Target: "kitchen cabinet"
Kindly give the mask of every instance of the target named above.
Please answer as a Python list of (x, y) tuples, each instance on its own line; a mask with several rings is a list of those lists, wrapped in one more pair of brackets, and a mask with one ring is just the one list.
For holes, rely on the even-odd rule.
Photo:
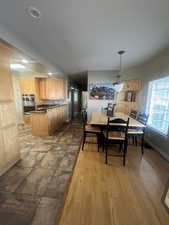
[(41, 103), (39, 99), (39, 79), (34, 77), (21, 77), (20, 80), (21, 94), (34, 94), (35, 96), (35, 98), (36, 104), (40, 104)]
[(31, 120), (32, 116), (31, 113), (29, 114), (24, 114), (23, 119), (26, 124), (31, 125)]
[[(142, 87), (142, 81), (140, 80), (125, 80), (127, 81), (123, 81), (124, 85), (122, 90), (119, 94), (118, 92), (117, 100), (116, 111), (128, 114), (129, 113), (133, 110), (138, 111), (139, 107), (138, 100), (139, 102), (139, 98), (138, 97)], [(126, 93), (129, 92), (133, 92), (135, 95), (135, 100), (133, 101), (126, 101)]]
[(35, 78), (33, 77), (21, 77), (20, 79), (21, 89), (21, 93), (24, 94), (35, 94), (36, 92), (35, 82)]
[(41, 78), (39, 81), (39, 98), (43, 100), (47, 99), (52, 100), (60, 100), (65, 98), (65, 80), (61, 78)]
[(142, 85), (142, 84), (141, 80), (127, 80), (123, 82), (124, 84), (122, 92), (123, 91), (139, 91), (141, 89)]
[(58, 106), (54, 107), (49, 109), (48, 108), (46, 112), (40, 112), (32, 113), (31, 121), (32, 125), (32, 134), (35, 136), (47, 136), (52, 135), (58, 130), (62, 127), (65, 121), (65, 107), (67, 106)]

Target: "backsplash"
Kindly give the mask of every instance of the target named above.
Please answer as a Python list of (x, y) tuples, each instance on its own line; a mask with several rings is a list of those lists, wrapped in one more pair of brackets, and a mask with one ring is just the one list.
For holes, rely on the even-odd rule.
[(67, 102), (64, 100), (42, 100), (42, 104), (50, 105), (59, 104), (64, 104)]

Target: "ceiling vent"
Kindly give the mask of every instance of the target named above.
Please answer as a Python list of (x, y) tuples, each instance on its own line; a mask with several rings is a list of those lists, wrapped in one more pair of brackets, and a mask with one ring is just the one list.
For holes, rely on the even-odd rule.
[(29, 6), (26, 11), (27, 11), (28, 15), (32, 17), (32, 18), (39, 19), (40, 19), (41, 15), (41, 13), (37, 8), (33, 6)]

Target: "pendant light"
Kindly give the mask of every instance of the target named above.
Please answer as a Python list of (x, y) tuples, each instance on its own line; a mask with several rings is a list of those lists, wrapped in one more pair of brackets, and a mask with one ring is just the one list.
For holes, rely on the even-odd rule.
[(118, 50), (118, 53), (120, 57), (120, 67), (118, 73), (116, 77), (116, 82), (113, 83), (114, 89), (118, 92), (120, 92), (121, 91), (123, 87), (123, 83), (121, 81), (122, 67), (122, 55), (126, 52), (124, 50), (120, 50), (119, 52)]

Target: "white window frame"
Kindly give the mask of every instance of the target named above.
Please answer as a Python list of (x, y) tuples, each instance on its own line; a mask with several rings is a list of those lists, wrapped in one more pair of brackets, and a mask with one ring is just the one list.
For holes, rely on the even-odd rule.
[[(147, 96), (146, 111), (148, 113), (150, 113), (151, 100), (152, 96), (152, 87), (151, 83), (167, 78), (169, 78), (169, 76), (165, 76), (167, 77), (163, 77), (155, 80), (150, 81), (148, 85), (148, 92)], [(159, 129), (152, 126), (148, 123), (147, 126), (149, 128), (153, 131), (161, 135), (161, 136), (168, 137), (169, 133), (169, 124), (168, 127), (167, 133), (165, 133), (159, 130)]]

